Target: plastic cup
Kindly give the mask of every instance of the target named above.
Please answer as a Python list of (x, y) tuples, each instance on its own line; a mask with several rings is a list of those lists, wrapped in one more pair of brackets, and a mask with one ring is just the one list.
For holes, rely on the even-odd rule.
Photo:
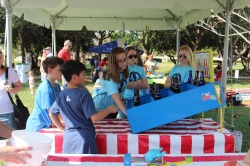
[[(11, 142), (13, 146), (20, 147), (27, 146), (31, 146), (33, 149), (29, 151), (26, 151), (32, 155), (32, 159), (26, 158), (25, 159), (27, 163), (26, 165), (35, 166), (41, 166), (41, 164), (46, 158), (52, 147), (52, 144), (53, 140), (49, 137), (45, 135), (39, 133), (27, 131), (25, 130), (16, 130), (12, 132), (12, 137), (10, 138), (10, 142)], [(17, 164), (7, 163), (5, 164), (8, 166), (17, 166)]]

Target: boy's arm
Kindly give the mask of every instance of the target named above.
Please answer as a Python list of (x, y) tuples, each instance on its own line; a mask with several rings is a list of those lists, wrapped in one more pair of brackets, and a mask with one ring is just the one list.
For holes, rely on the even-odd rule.
[(64, 127), (59, 118), (58, 115), (54, 115), (49, 112), (49, 115), (53, 122), (56, 126), (56, 127), (62, 131), (63, 132), (64, 131)]
[(105, 117), (111, 113), (116, 113), (118, 110), (119, 109), (115, 106), (114, 105), (107, 107), (107, 108), (96, 113), (91, 116), (90, 118), (92, 121), (94, 123), (105, 118)]

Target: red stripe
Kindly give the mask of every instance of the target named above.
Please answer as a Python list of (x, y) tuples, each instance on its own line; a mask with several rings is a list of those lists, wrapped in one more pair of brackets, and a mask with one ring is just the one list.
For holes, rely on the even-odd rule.
[(162, 149), (167, 153), (165, 154), (170, 154), (170, 135), (160, 135), (160, 147), (164, 148)]
[(98, 150), (98, 154), (107, 154), (107, 140), (106, 135), (97, 135), (96, 137), (96, 141)]
[(123, 134), (121, 135), (117, 135), (117, 149), (118, 147), (117, 153), (120, 154), (124, 154), (128, 153), (128, 135)]
[(183, 136), (181, 136), (181, 154), (191, 154), (192, 152), (192, 136), (187, 136), (189, 135), (185, 136), (187, 135)]
[(208, 134), (210, 135), (204, 135), (204, 149), (203, 150), (204, 154), (209, 153), (214, 153), (214, 143), (215, 143), (214, 139), (214, 135), (212, 134)]
[(235, 144), (235, 139), (233, 135), (230, 135), (224, 134), (225, 140), (225, 153), (234, 153), (235, 149), (234, 150), (235, 146), (234, 147)]
[(138, 148), (139, 154), (145, 154), (149, 149), (149, 136), (147, 135), (138, 135)]
[[(230, 160), (242, 161), (244, 159), (245, 155), (226, 155), (218, 156), (210, 155), (212, 156), (208, 155), (210, 156), (192, 156), (193, 162), (203, 162), (220, 161), (232, 161)], [(171, 162), (175, 162), (184, 161), (186, 156), (166, 156), (166, 154), (163, 158), (164, 161)]]
[(63, 138), (63, 134), (61, 133), (57, 134), (55, 134), (55, 145), (54, 143), (55, 147), (55, 153), (62, 153)]
[[(60, 156), (54, 155), (48, 155), (47, 160), (48, 161), (52, 161), (57, 162), (55, 161), (68, 162), (111, 162), (123, 162), (123, 155), (115, 156), (117, 155), (112, 156), (108, 155), (98, 156), (97, 155), (91, 156), (90, 155), (86, 156), (72, 156), (58, 155)], [(230, 160), (242, 161), (245, 157), (245, 155), (222, 155), (220, 156), (211, 155), (207, 156), (193, 156), (193, 162), (200, 162), (219, 161), (232, 161)], [(165, 155), (163, 158), (164, 161), (171, 162), (185, 161), (185, 156), (173, 156)]]
[(55, 156), (49, 155), (47, 159), (47, 161), (54, 161), (67, 162), (71, 161), (69, 162), (123, 162), (123, 156)]

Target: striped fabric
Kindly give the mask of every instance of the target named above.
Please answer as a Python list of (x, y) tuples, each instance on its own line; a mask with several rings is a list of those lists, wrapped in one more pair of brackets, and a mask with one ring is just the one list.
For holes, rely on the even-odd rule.
[[(123, 166), (123, 155), (67, 155), (57, 154), (55, 155), (49, 155), (47, 159), (46, 164), (48, 166), (68, 166), (72, 165), (83, 166), (89, 165), (87, 166)], [(205, 155), (192, 155), (193, 162), (188, 164), (190, 166), (223, 166), (226, 162), (234, 160), (241, 164), (242, 161), (246, 155), (245, 153), (237, 153), (233, 154), (225, 154), (217, 155), (213, 154)], [(169, 163), (184, 161), (186, 156), (184, 155), (166, 155), (163, 157), (163, 161)], [(141, 161), (144, 159), (143, 155), (138, 155), (136, 156), (132, 155), (132, 166), (140, 166), (145, 165), (147, 164)]]
[[(126, 120), (116, 119), (118, 120), (102, 120), (95, 124), (97, 134), (96, 138), (98, 149), (99, 154), (123, 154), (127, 153), (136, 154), (144, 154), (150, 149), (162, 147), (166, 152), (168, 154), (203, 154), (212, 153), (216, 154), (229, 153), (233, 153), (235, 149), (234, 145), (235, 141), (234, 136), (230, 132), (223, 128), (223, 133), (219, 133), (219, 124), (211, 119), (198, 120), (190, 119), (185, 119), (170, 123), (138, 134), (133, 134), (131, 133), (128, 121)], [(61, 153), (62, 149), (63, 135), (58, 129), (54, 128), (40, 130), (40, 133), (43, 133), (51, 137), (55, 140), (54, 153)]]

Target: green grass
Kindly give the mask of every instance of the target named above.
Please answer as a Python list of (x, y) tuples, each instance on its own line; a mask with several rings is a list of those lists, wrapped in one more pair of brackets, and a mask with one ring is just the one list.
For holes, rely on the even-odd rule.
[[(225, 120), (227, 124), (231, 124), (231, 116), (232, 116), (235, 115), (236, 117), (234, 120), (234, 129), (237, 130), (241, 131), (243, 133), (243, 137), (242, 152), (247, 152), (250, 146), (250, 127), (248, 123), (249, 123), (250, 119), (250, 111), (249, 107), (226, 107), (225, 116)], [(32, 112), (34, 105), (35, 95), (31, 95), (29, 89), (28, 84), (26, 83), (22, 85), (24, 85), (24, 90), (18, 93), (24, 104), (29, 108), (30, 112)], [(228, 80), (227, 86), (227, 90), (228, 89), (247, 88), (249, 88), (249, 81), (235, 80)], [(159, 70), (156, 72), (161, 72), (168, 74), (173, 66), (174, 66), (172, 62), (167, 62), (165, 63), (159, 63)], [(210, 117), (216, 121), (217, 121), (217, 110), (216, 112), (212, 111), (209, 111), (205, 113), (205, 117)], [(92, 94), (93, 91), (93, 83), (91, 82), (86, 82), (85, 85)], [(243, 67), (239, 65), (241, 64), (237, 62), (236, 69), (237, 69), (241, 70)], [(36, 79), (36, 89), (40, 83), (40, 79)], [(88, 64), (87, 67), (87, 74), (90, 75), (90, 70)], [(228, 126), (224, 126), (228, 129), (230, 129), (233, 127)], [(36, 71), (36, 76), (40, 75), (40, 73)], [(235, 113), (232, 115), (232, 109)], [(245, 103), (244, 101), (243, 104)]]

